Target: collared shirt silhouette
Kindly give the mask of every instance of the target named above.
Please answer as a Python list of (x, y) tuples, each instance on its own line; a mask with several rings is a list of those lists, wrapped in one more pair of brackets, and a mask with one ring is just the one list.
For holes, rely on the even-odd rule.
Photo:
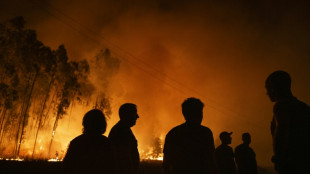
[(137, 109), (135, 104), (127, 103), (125, 103), (120, 107), (119, 112), (120, 121), (115, 125), (114, 125), (109, 134), (109, 138), (114, 146), (116, 150), (116, 153), (120, 174), (137, 174), (139, 169), (139, 163), (140, 163), (137, 140), (136, 139), (131, 129), (131, 127), (135, 125), (136, 121), (139, 117), (137, 113)]
[(231, 136), (229, 136), (233, 133), (229, 133), (225, 131), (220, 134), (220, 138), (222, 142), (222, 144), (218, 146), (215, 150), (215, 152), (216, 160), (219, 172), (219, 174), (236, 174), (236, 168), (234, 160), (234, 156), (233, 149), (227, 144), (231, 144)]
[(273, 109), (273, 118), (271, 124), (271, 132), (273, 139), (273, 145), (274, 155), (271, 160), (274, 162), (275, 168), (280, 174), (285, 173), (310, 173), (310, 110), (308, 105), (300, 101), (295, 97), (293, 95), (291, 91), (291, 79), (289, 73), (282, 71), (277, 71), (269, 75), (266, 81), (267, 94), (272, 102), (276, 102)]
[(251, 142), (251, 137), (249, 133), (244, 133), (242, 136), (243, 143), (239, 145), (235, 148), (235, 159), (237, 166), (238, 170), (238, 174), (257, 174), (257, 168), (256, 155), (252, 148), (249, 146)]
[(117, 169), (114, 152), (113, 148), (108, 138), (102, 135), (106, 129), (106, 122), (104, 114), (99, 110), (95, 109), (86, 113), (83, 119), (83, 125), (84, 129), (83, 134), (73, 139), (70, 143), (67, 152), (63, 161), (63, 169), (66, 174), (84, 174), (88, 173), (95, 174), (117, 174)]
[(216, 174), (216, 166), (214, 156), (214, 141), (212, 131), (208, 128), (201, 125), (202, 120), (203, 116), (203, 103), (199, 99), (193, 98), (188, 98), (183, 102), (182, 107), (182, 112), (185, 118), (186, 122), (170, 130), (165, 139), (164, 149), (163, 170), (164, 174)]

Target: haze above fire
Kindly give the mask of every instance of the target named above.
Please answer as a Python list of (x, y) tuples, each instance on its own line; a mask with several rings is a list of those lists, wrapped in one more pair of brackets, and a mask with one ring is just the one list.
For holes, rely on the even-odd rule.
[[(293, 91), (300, 100), (310, 103), (310, 73), (309, 44), (310, 14), (308, 1), (275, 3), (266, 0), (257, 2), (240, 1), (208, 2), (201, 0), (193, 2), (186, 0), (180, 1), (174, 0), (170, 1), (158, 0), (144, 1), (140, 0), (132, 1), (103, 1), (99, 0), (87, 1), (62, 1), (12, 0), (8, 2), (3, 0), (0, 3), (0, 21), (6, 20), (19, 15), (24, 16), (28, 27), (36, 30), (39, 38), (43, 43), (54, 48), (61, 44), (65, 45), (70, 59), (77, 60), (93, 57), (100, 49), (108, 47), (116, 57), (120, 58), (121, 63), (119, 72), (106, 89), (111, 98), (112, 106), (112, 116), (108, 123), (108, 131), (118, 120), (117, 109), (123, 102), (132, 102), (137, 104), (140, 117), (133, 129), (139, 142), (139, 147), (141, 151), (151, 147), (154, 138), (159, 137), (163, 139), (166, 133), (173, 127), (183, 122), (181, 111), (181, 104), (185, 98), (194, 96), (201, 99), (205, 104), (203, 125), (211, 127), (218, 146), (218, 135), (222, 130), (233, 131), (233, 148), (241, 142), (241, 133), (250, 131), (253, 141), (252, 146), (257, 155), (258, 165), (270, 165), (271, 151), (271, 137), (269, 129), (272, 113), (272, 104), (265, 95), (264, 82), (266, 77), (272, 72), (279, 69), (285, 70), (291, 74), (293, 81)], [(87, 108), (72, 111), (75, 116), (71, 121), (70, 131), (59, 131), (58, 142), (66, 144), (72, 138), (81, 133), (81, 119)], [(96, 88), (101, 88), (99, 81)]]

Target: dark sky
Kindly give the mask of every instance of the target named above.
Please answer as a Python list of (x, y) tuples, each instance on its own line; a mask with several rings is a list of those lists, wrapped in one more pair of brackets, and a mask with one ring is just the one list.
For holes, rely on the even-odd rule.
[[(66, 1), (12, 0), (8, 1), (0, 0), (0, 20), (4, 21), (19, 15), (24, 16), (28, 27), (36, 30), (39, 38), (43, 43), (54, 48), (61, 44), (65, 44), (70, 58), (74, 60), (91, 57), (102, 48), (107, 47), (111, 49), (113, 54), (122, 61), (120, 71), (111, 83), (107, 92), (112, 97), (113, 115), (109, 122), (108, 129), (117, 121), (117, 109), (123, 102), (131, 102), (136, 103), (141, 117), (133, 129), (139, 142), (140, 151), (146, 148), (154, 137), (158, 136), (163, 138), (171, 128), (183, 122), (181, 111), (181, 104), (185, 98), (193, 96), (201, 99), (205, 104), (203, 125), (210, 127), (213, 131), (216, 145), (219, 145), (218, 135), (222, 131), (233, 131), (233, 148), (241, 142), (241, 134), (246, 131), (252, 134), (252, 147), (256, 152), (259, 165), (271, 165), (270, 159), (272, 154), (270, 129), (269, 128), (272, 115), (272, 104), (266, 95), (264, 84), (265, 78), (272, 72), (276, 70), (285, 70), (291, 74), (293, 81), (293, 93), (300, 99), (310, 104), (310, 19), (310, 1), (275, 1), (263, 0), (255, 2), (244, 0), (235, 2), (231, 1), (175, 0), (166, 1), (162, 0), (109, 1), (103, 0), (81, 1)], [(79, 134), (80, 130), (68, 135), (67, 140)], [(80, 117), (78, 117), (76, 125), (80, 125)]]

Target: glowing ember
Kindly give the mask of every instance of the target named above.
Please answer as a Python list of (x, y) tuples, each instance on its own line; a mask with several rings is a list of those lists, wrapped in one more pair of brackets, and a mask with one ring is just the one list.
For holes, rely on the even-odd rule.
[(48, 162), (58, 162), (63, 160), (58, 159), (58, 157), (54, 158), (53, 160), (53, 158), (48, 160)]
[(144, 153), (142, 156), (142, 160), (153, 160), (162, 161), (163, 159), (163, 153), (154, 153), (153, 148), (147, 153)]
[(150, 156), (143, 159), (146, 160), (153, 160), (162, 161), (163, 160), (163, 156), (157, 157)]
[(0, 160), (13, 161), (24, 161), (24, 159), (16, 158), (0, 158)]
[[(26, 161), (24, 159), (18, 158), (0, 158), (0, 160), (11, 161)], [(52, 158), (47, 160), (49, 162), (61, 162), (62, 160), (63, 159), (59, 159), (57, 156), (56, 158)]]

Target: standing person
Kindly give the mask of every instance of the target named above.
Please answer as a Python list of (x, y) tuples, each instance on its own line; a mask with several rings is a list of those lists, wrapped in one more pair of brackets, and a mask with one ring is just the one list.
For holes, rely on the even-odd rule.
[(242, 139), (243, 143), (236, 147), (235, 150), (235, 158), (238, 169), (238, 174), (257, 174), (257, 168), (256, 155), (252, 148), (249, 146), (251, 142), (251, 137), (249, 133), (245, 133), (243, 134), (242, 135)]
[(220, 133), (220, 136), (219, 136), (222, 143), (222, 144), (218, 146), (215, 150), (215, 154), (218, 168), (219, 168), (219, 174), (236, 174), (236, 166), (234, 160), (234, 155), (232, 147), (229, 146), (229, 143), (230, 145), (232, 140), (231, 136), (232, 132), (229, 133), (225, 131), (224, 131)]
[(120, 174), (137, 174), (139, 169), (139, 162), (140, 164), (139, 156), (138, 147), (137, 141), (131, 129), (136, 123), (136, 121), (139, 117), (137, 113), (137, 108), (135, 104), (129, 103), (124, 103), (119, 109), (119, 113), (120, 121), (114, 125), (109, 134), (109, 138), (116, 149), (116, 153)]
[(165, 138), (164, 151), (163, 149), (164, 154), (163, 165), (162, 165), (164, 174), (191, 174), (189, 173), (198, 174), (216, 174), (216, 166), (214, 156), (214, 149), (215, 151), (213, 135), (212, 131), (208, 128), (201, 125), (203, 117), (203, 109), (204, 105), (199, 99), (193, 98), (188, 98), (183, 102), (182, 107), (182, 112), (186, 122), (178, 126), (169, 131)]
[(267, 94), (272, 102), (276, 102), (273, 108), (273, 118), (271, 124), (271, 131), (273, 142), (273, 148), (274, 154), (272, 158), (275, 168), (279, 174), (294, 173), (310, 173), (310, 110), (308, 105), (300, 101), (295, 97), (293, 95), (291, 91), (291, 79), (289, 73), (282, 71), (276, 71), (270, 74), (266, 80), (265, 86), (267, 90)]
[(117, 170), (115, 158), (112, 146), (107, 137), (102, 135), (106, 130), (107, 123), (104, 115), (101, 111), (97, 109), (93, 109), (86, 113), (83, 119), (83, 134), (75, 138), (70, 142), (69, 147), (63, 161), (63, 169), (66, 174), (84, 174), (88, 173), (97, 174), (116, 174)]

